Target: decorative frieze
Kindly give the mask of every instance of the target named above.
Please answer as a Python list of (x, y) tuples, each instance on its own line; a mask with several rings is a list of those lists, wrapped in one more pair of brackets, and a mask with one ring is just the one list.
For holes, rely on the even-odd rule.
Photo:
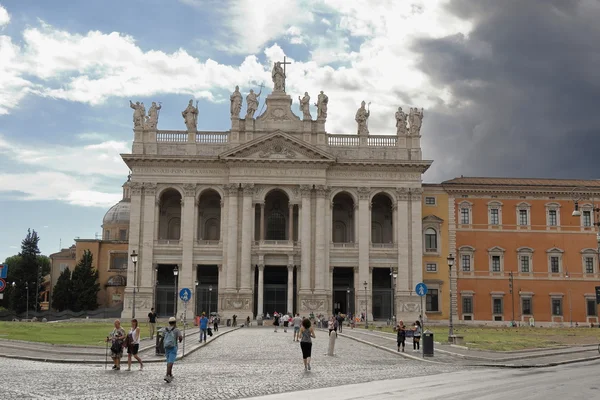
[(250, 299), (244, 298), (239, 299), (237, 298), (226, 298), (225, 301), (225, 309), (230, 310), (249, 310), (250, 308)]
[(306, 299), (301, 301), (301, 309), (304, 311), (326, 311), (325, 306), (325, 300), (320, 300)]
[(185, 197), (195, 197), (196, 191), (196, 184), (185, 184), (183, 185), (184, 193)]
[(247, 196), (251, 196), (253, 195), (255, 191), (254, 188), (254, 184), (250, 183), (245, 183), (243, 184), (242, 185), (242, 190), (244, 195)]
[(331, 191), (331, 188), (327, 186), (323, 185), (317, 185), (315, 188), (316, 193), (317, 197), (327, 197)]
[(367, 187), (359, 187), (357, 190), (358, 196), (360, 200), (369, 200), (371, 191), (371, 189)]
[(230, 196), (237, 196), (239, 189), (239, 184), (233, 183), (228, 184), (224, 185), (224, 191)]
[(408, 188), (402, 187), (396, 189), (396, 193), (398, 200), (408, 200), (409, 196), (409, 192)]
[(308, 196), (311, 194), (312, 188), (310, 185), (300, 185), (299, 189), (301, 194), (303, 197)]

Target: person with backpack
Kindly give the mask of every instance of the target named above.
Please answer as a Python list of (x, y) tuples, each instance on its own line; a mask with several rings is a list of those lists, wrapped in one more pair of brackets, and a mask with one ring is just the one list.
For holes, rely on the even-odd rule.
[(110, 349), (111, 353), (111, 358), (114, 364), (112, 368), (114, 370), (120, 370), (120, 361), (123, 354), (123, 343), (126, 336), (124, 329), (121, 328), (120, 324), (120, 320), (114, 320), (114, 328), (112, 332), (106, 338), (106, 342), (111, 341), (111, 347)]
[(205, 344), (207, 339), (208, 318), (206, 317), (205, 312), (203, 312), (199, 322), (200, 333), (199, 342), (201, 342), (204, 340)]
[(420, 341), (422, 330), (420, 321), (416, 320), (418, 321), (415, 321), (415, 325), (413, 331), (414, 331), (413, 338), (413, 351), (416, 351), (415, 352), (420, 350)]
[(173, 379), (172, 371), (173, 365), (176, 361), (178, 349), (178, 343), (181, 343), (183, 339), (181, 332), (176, 326), (177, 321), (175, 317), (170, 317), (168, 323), (169, 321), (169, 326), (163, 329), (163, 344), (165, 351), (167, 366), (166, 374), (164, 378), (165, 382), (171, 383)]

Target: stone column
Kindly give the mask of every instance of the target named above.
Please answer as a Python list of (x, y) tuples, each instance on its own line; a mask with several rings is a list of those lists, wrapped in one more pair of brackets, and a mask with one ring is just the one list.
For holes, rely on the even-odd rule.
[[(370, 282), (369, 270), (371, 233), (370, 218), (370, 188), (364, 187), (359, 187), (358, 190), (359, 199), (358, 216), (359, 223), (358, 240), (359, 255), (358, 282), (355, 282), (355, 289), (359, 294), (358, 298), (361, 298), (363, 302), (367, 299), (364, 297), (370, 298), (369, 294), (373, 291)], [(369, 298), (367, 305), (367, 312), (369, 321), (372, 321), (372, 314), (370, 310), (372, 309), (372, 302)], [(366, 280), (369, 284), (366, 296), (363, 284)]]
[(227, 282), (226, 287), (228, 291), (235, 291), (237, 288), (237, 267), (238, 233), (238, 184), (229, 184), (226, 188), (228, 195), (228, 204), (227, 239), (227, 254), (226, 277)]
[(288, 240), (289, 240), (292, 245), (293, 243), (293, 226), (294, 228), (293, 221), (293, 216), (294, 204), (289, 203), (289, 207), (288, 220), (289, 220), (288, 227)]
[(265, 222), (264, 224), (265, 217), (264, 213), (265, 209), (265, 203), (264, 201), (260, 203), (260, 237), (259, 239), (261, 242), (265, 240)]
[(422, 261), (423, 251), (422, 237), (423, 239), (422, 228), (422, 210), (421, 201), (423, 190), (420, 188), (410, 188), (410, 206), (411, 210), (410, 221), (412, 221), (411, 232), (409, 238), (412, 245), (412, 252), (411, 263), (409, 266), (409, 275), (410, 287), (414, 289), (415, 285), (423, 280), (423, 265)]
[(305, 294), (310, 293), (310, 281), (311, 259), (311, 196), (311, 189), (310, 185), (301, 185), (300, 188), (302, 198), (301, 201), (301, 207), (300, 211), (302, 232), (301, 233), (301, 279), (300, 292), (304, 292)]
[(409, 265), (408, 261), (409, 257), (409, 248), (408, 225), (411, 224), (411, 216), (408, 211), (408, 190), (405, 188), (398, 188), (396, 192), (397, 196), (396, 219), (393, 220), (396, 224), (396, 230), (398, 258), (397, 261), (398, 275), (396, 287), (396, 293), (401, 294), (408, 294), (412, 288), (410, 287), (409, 276)]
[(259, 263), (258, 268), (259, 273), (258, 278), (257, 308), (257, 318), (258, 316), (259, 315), (264, 315), (264, 268), (265, 268), (264, 264), (260, 264)]
[(254, 184), (243, 184), (242, 217), (241, 253), (241, 259), (240, 266), (241, 268), (240, 291), (246, 293), (251, 293), (251, 256), (252, 234), (252, 220), (253, 216), (252, 197), (254, 190)]
[(152, 295), (153, 291), (154, 272), (153, 253), (153, 249), (155, 233), (156, 201), (156, 191), (157, 185), (153, 183), (143, 183), (144, 197), (144, 203), (142, 215), (143, 226), (142, 227), (142, 246), (138, 263), (137, 270), (139, 286), (136, 296), (136, 302), (138, 297), (144, 297), (144, 293)]
[(329, 266), (325, 265), (326, 255), (326, 248), (325, 243), (326, 237), (325, 233), (326, 229), (326, 198), (330, 190), (327, 186), (319, 185), (316, 189), (316, 213), (315, 222), (316, 226), (315, 233), (315, 289), (319, 291), (321, 295), (325, 294), (325, 290), (327, 282), (327, 275), (329, 271)]
[[(195, 223), (196, 195), (196, 184), (183, 184), (184, 194), (184, 198), (182, 203), (181, 226), (181, 232), (180, 241), (182, 245), (182, 262), (178, 273), (179, 284), (178, 289), (187, 288), (194, 291), (195, 283), (194, 275), (195, 269), (193, 266), (193, 257)], [(178, 296), (178, 313), (181, 314), (184, 310), (184, 304), (180, 301)]]
[(290, 264), (290, 265), (287, 266), (288, 273), (287, 294), (287, 308), (286, 312), (293, 312), (293, 276), (294, 266)]
[[(134, 250), (139, 253), (141, 242), (140, 232), (141, 230), (141, 213), (142, 201), (141, 197), (142, 193), (142, 184), (138, 182), (131, 182), (130, 187), (131, 198), (130, 213), (129, 241), (128, 252), (127, 286), (124, 292), (124, 306), (121, 318), (131, 318), (132, 312), (133, 301), (132, 297), (134, 285), (134, 271), (133, 262), (129, 256)], [(138, 307), (136, 303), (136, 318), (138, 315)]]

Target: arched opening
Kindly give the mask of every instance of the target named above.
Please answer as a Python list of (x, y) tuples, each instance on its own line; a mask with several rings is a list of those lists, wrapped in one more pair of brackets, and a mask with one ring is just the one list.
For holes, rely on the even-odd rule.
[(199, 241), (219, 241), (221, 232), (221, 197), (217, 191), (211, 189), (202, 193), (199, 199), (198, 206), (198, 231), (197, 236)]
[(180, 240), (181, 228), (181, 202), (182, 198), (180, 193), (174, 189), (169, 189), (161, 194), (159, 205), (159, 221), (158, 240)]
[(351, 243), (355, 241), (354, 234), (355, 236), (354, 227), (354, 199), (347, 193), (342, 192), (335, 195), (332, 202), (332, 224), (333, 228), (332, 235), (332, 241), (335, 243)]
[(286, 193), (280, 190), (273, 190), (267, 194), (264, 204), (258, 206), (256, 210), (256, 225), (258, 229), (255, 233), (260, 240), (293, 240), (295, 235), (294, 228), (295, 224), (293, 220), (297, 219), (296, 209), (294, 205), (290, 205), (289, 199)]
[(371, 224), (372, 228), (371, 237), (371, 242), (380, 244), (383, 243), (393, 243), (393, 223), (392, 219), (393, 213), (393, 209), (392, 200), (386, 194), (380, 193), (373, 197), (371, 204)]

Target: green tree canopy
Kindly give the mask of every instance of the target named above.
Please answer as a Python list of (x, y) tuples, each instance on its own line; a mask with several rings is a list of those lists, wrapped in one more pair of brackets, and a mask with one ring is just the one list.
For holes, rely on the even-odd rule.
[(58, 311), (63, 311), (70, 308), (72, 303), (72, 289), (71, 272), (68, 267), (60, 274), (60, 275), (53, 289), (52, 304), (52, 308)]
[[(38, 244), (40, 239), (35, 230), (29, 229), (27, 236), (22, 240), (21, 251), (17, 256), (7, 258), (7, 262), (9, 266), (7, 280), (12, 288), (10, 292), (10, 308), (16, 313), (22, 313), (28, 308), (34, 311), (36, 306), (41, 284), (41, 277), (49, 272), (50, 269), (47, 257), (41, 256)], [(12, 287), (12, 282), (16, 284)], [(29, 298), (26, 297), (29, 292)]]
[(100, 287), (98, 280), (98, 271), (93, 266), (93, 256), (89, 250), (85, 250), (80, 261), (79, 261), (74, 270), (71, 277), (72, 283), (72, 311), (82, 311), (95, 310), (98, 308), (97, 297)]

